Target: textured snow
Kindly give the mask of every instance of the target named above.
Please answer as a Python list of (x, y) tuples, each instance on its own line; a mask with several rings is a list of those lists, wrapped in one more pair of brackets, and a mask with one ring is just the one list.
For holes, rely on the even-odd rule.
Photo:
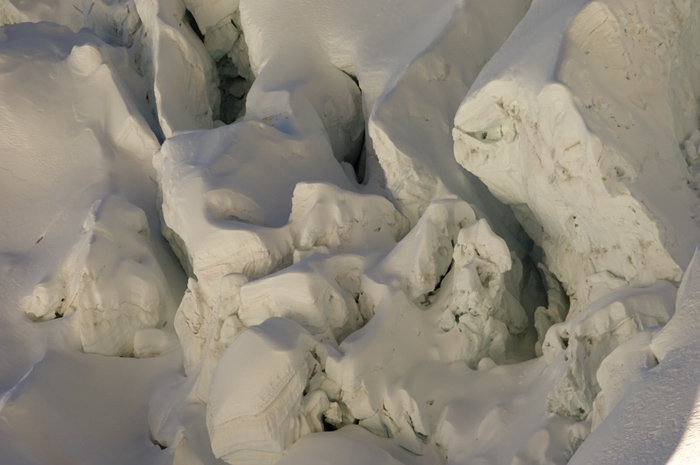
[[(657, 278), (677, 281), (695, 243), (697, 224), (692, 215), (696, 196), (688, 184), (690, 177), (678, 143), (697, 125), (697, 106), (693, 91), (698, 81), (697, 71), (690, 63), (696, 51), (690, 46), (698, 29), (694, 2), (680, 2), (668, 10), (657, 2), (584, 2), (567, 2), (563, 8), (553, 8), (548, 1), (535, 1), (527, 16), (483, 72), (461, 105), (455, 120), (455, 154), (459, 162), (482, 179), (499, 199), (513, 206), (534, 239), (543, 247), (549, 269), (560, 279), (572, 297), (580, 281), (595, 273), (607, 272), (633, 283), (648, 284)], [(511, 59), (523, 49), (523, 40), (536, 45), (515, 59)], [(562, 51), (536, 60), (553, 45)], [(546, 21), (547, 27), (534, 27)], [(662, 14), (649, 14), (658, 9)]]
[[(698, 302), (698, 253), (696, 252), (683, 279), (676, 300), (675, 315), (663, 329), (640, 334), (618, 349), (607, 359), (603, 381), (606, 386), (602, 392), (611, 394), (609, 400), (606, 394), (606, 406), (609, 412), (607, 419), (600, 424), (570, 463), (618, 463), (622, 460), (640, 463), (693, 463), (698, 450), (697, 433), (697, 372), (689, 367), (689, 361), (695, 358)], [(611, 371), (615, 365), (626, 367)]]
[[(400, 209), (414, 224), (430, 202), (443, 198), (460, 197), (476, 204), (478, 209), (489, 214), (510, 215), (508, 211), (496, 202), (488, 202), (482, 185), (476, 181), (455, 162), (450, 134), (458, 104), (483, 66), (502, 44), (529, 7), (529, 1), (507, 1), (457, 3), (451, 19), (431, 43), (413, 60), (394, 85), (380, 96), (368, 119), (368, 131), (386, 179), (387, 188)], [(466, 49), (461, 45), (467, 43), (470, 47)]]
[(695, 463), (698, 453), (697, 307), (700, 300), (698, 201), (700, 162), (699, 72), (700, 8), (694, 1), (628, 0), (404, 0), (0, 0), (0, 216), (0, 461), (9, 465), (67, 463), (174, 465), (361, 463), (385, 465)]
[[(2, 358), (0, 371), (2, 431), (0, 449), (5, 463), (164, 463), (169, 455), (154, 448), (149, 439), (145, 404), (134, 399), (145, 399), (159, 377), (179, 367), (181, 358), (176, 354), (156, 359), (109, 358), (84, 352), (130, 355), (137, 345), (153, 344), (153, 336), (136, 330), (171, 324), (182, 281), (181, 273), (158, 232), (155, 174), (151, 159), (160, 146), (149, 125), (146, 86), (124, 48), (110, 46), (89, 32), (74, 33), (66, 27), (48, 23), (24, 23), (1, 28), (0, 51), (3, 72), (0, 79), (3, 163), (0, 172), (0, 209), (4, 221), (0, 232), (2, 315)], [(44, 322), (32, 323), (22, 310)]]

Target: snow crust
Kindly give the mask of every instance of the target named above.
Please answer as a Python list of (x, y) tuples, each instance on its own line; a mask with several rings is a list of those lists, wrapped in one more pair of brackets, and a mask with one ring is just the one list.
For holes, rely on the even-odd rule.
[(0, 174), (0, 366), (0, 449), (7, 463), (275, 464), (344, 462), (394, 465), (648, 463), (692, 463), (697, 455), (696, 311), (699, 299), (697, 202), (700, 142), (698, 53), (700, 9), (693, 1), (409, 0), (206, 0), (26, 1), (0, 0), (0, 151), (4, 154)]

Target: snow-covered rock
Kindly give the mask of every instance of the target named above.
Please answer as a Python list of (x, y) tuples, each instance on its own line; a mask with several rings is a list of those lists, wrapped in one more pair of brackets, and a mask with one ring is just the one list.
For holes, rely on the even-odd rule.
[[(331, 355), (326, 364), (327, 377), (339, 386), (338, 401), (350, 419), (355, 418), (360, 425), (377, 434), (394, 438), (399, 446), (421, 455), (435, 430), (421, 404), (403, 388), (403, 377), (422, 364), (431, 363), (450, 364), (456, 362), (476, 367), (485, 357), (503, 364), (511, 337), (524, 332), (528, 326), (528, 318), (518, 302), (520, 275), (513, 279), (517, 288), (509, 291), (505, 276), (514, 264), (505, 242), (492, 232), (485, 220), (475, 220), (474, 212), (464, 201), (439, 201), (430, 205), (416, 225), (385, 258), (370, 266), (362, 277), (360, 303), (362, 313), (370, 319), (367, 325), (340, 344), (341, 356)], [(380, 334), (392, 334), (392, 338), (382, 338)]]
[(317, 337), (337, 343), (359, 328), (364, 322), (355, 299), (359, 294), (359, 277), (364, 263), (361, 259), (350, 256), (338, 256), (333, 258), (311, 257), (275, 274), (248, 284), (241, 288), (241, 303), (238, 315), (241, 322), (246, 326), (258, 325), (270, 318), (283, 317), (294, 321)]
[[(136, 92), (143, 85), (125, 51), (107, 45), (88, 31), (75, 34), (64, 27), (42, 23), (13, 25), (4, 28), (0, 45), (4, 68), (15, 72), (4, 74), (0, 86), (3, 97), (2, 121), (6, 131), (2, 149), (9, 155), (4, 165), (9, 176), (1, 182), (6, 190), (0, 210), (8, 219), (2, 234), (3, 250), (26, 259), (27, 284), (37, 286), (27, 291), (21, 305), (26, 314), (35, 320), (46, 320), (78, 311), (69, 321), (74, 322), (84, 351), (113, 355), (128, 355), (132, 352), (135, 332), (142, 328), (165, 324), (171, 318), (175, 306), (173, 290), (168, 278), (174, 274), (163, 269), (170, 264), (157, 235), (151, 236), (151, 226), (144, 212), (155, 213), (155, 191), (150, 178), (155, 175), (151, 160), (159, 144), (141, 113)], [(40, 107), (25, 104), (30, 97), (44, 101)], [(9, 209), (19, 207), (25, 212), (21, 215), (8, 215)], [(73, 114), (75, 121), (65, 119), (66, 112)], [(54, 76), (47, 83), (44, 76)]]
[(409, 298), (417, 302), (427, 302), (429, 293), (433, 292), (446, 274), (452, 262), (453, 245), (461, 228), (475, 221), (475, 215), (470, 205), (463, 201), (451, 200), (442, 200), (434, 203), (428, 207), (416, 225), (383, 260), (367, 273), (363, 287), (368, 298), (372, 298), (372, 282), (383, 288), (389, 283), (406, 293)]
[(85, 221), (79, 242), (69, 254), (57, 273), (48, 280), (37, 285), (33, 293), (22, 301), (24, 312), (34, 320), (46, 320), (75, 312), (82, 346), (86, 352), (108, 355), (130, 355), (134, 349), (134, 336), (138, 330), (164, 323), (168, 308), (174, 306), (171, 297), (167, 295), (167, 285), (162, 271), (153, 254), (146, 217), (141, 210), (115, 196), (111, 196), (96, 204), (94, 210)]
[[(493, 233), (485, 220), (479, 220), (460, 230), (453, 255), (453, 265), (455, 272), (452, 291), (441, 319), (440, 325), (443, 331), (456, 331), (468, 333), (461, 344), (459, 358), (474, 367), (484, 358), (488, 357), (495, 362), (504, 363), (506, 355), (506, 347), (510, 334), (520, 334), (528, 330), (528, 318), (519, 300), (519, 296), (521, 275), (512, 269), (513, 259), (504, 241)], [(506, 283), (506, 273), (512, 270), (514, 274), (509, 281), (510, 287)]]

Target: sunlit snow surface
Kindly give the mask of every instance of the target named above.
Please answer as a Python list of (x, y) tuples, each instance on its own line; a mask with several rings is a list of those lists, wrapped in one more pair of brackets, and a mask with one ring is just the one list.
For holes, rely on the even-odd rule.
[(700, 455), (700, 267), (698, 214), (700, 182), (700, 2), (653, 0), (0, 0), (0, 345), (0, 464), (209, 464), (527, 465), (544, 464), (695, 463)]

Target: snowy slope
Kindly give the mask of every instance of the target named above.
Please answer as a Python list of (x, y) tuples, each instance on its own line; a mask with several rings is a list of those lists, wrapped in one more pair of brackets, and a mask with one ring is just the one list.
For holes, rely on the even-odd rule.
[(692, 1), (630, 0), (374, 0), (0, 0), (0, 215), (0, 462), (7, 465), (69, 463), (210, 465), (352, 463), (396, 465), (654, 463), (694, 463), (698, 448), (696, 308), (699, 304), (698, 211), (700, 7)]

